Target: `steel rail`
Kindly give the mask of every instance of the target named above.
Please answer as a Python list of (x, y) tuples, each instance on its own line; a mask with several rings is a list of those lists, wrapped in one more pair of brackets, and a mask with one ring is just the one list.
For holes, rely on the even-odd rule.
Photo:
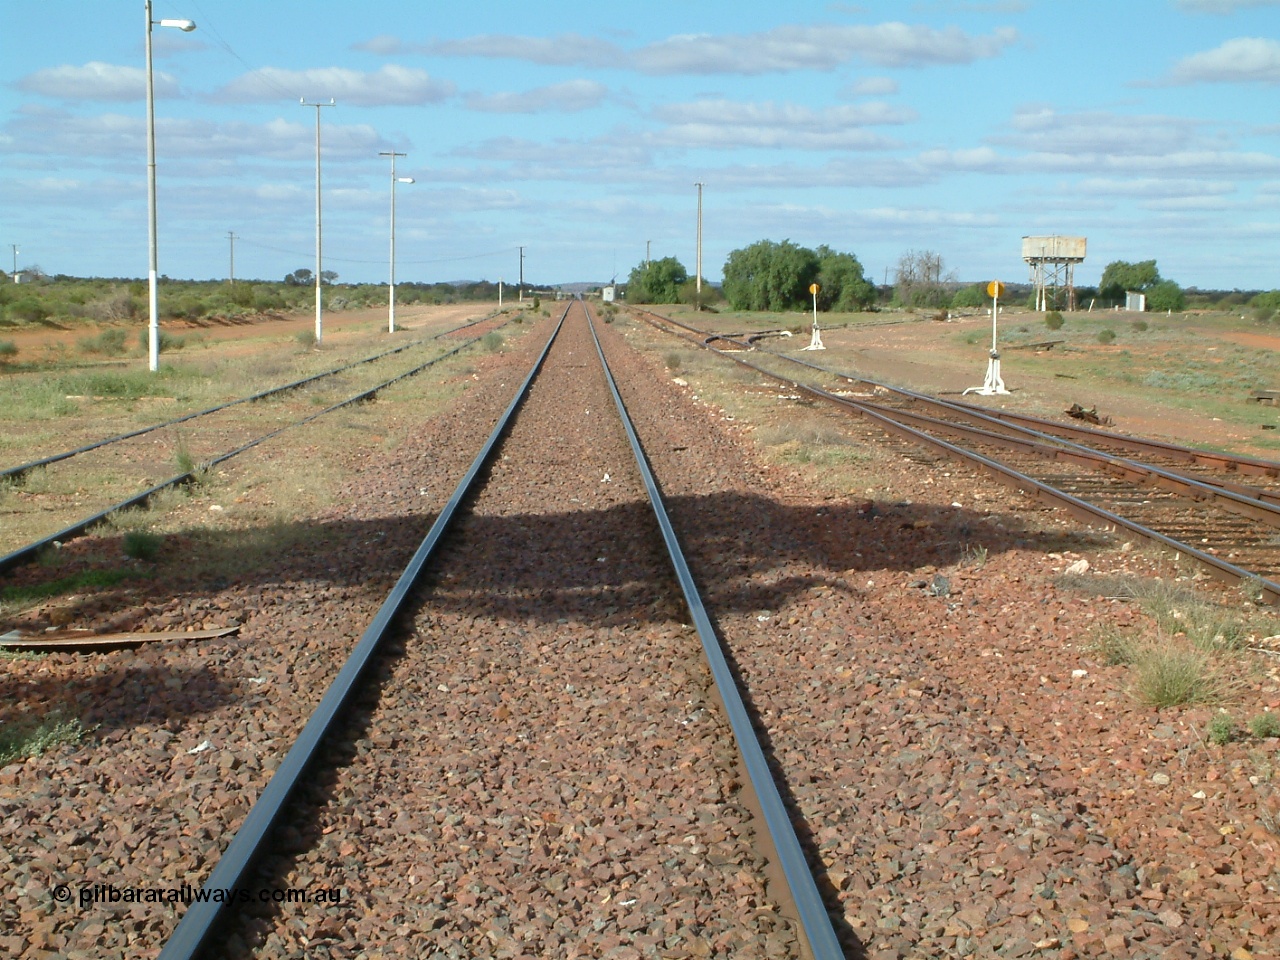
[[(720, 350), (707, 344), (699, 343), (703, 348), (818, 399), (852, 409), (894, 434), (949, 456), (969, 462), (1006, 485), (1035, 496), (1042, 501), (1061, 508), (1086, 523), (1101, 521), (1108, 526), (1122, 528), (1145, 540), (1174, 550), (1204, 565), (1210, 574), (1227, 583), (1255, 582), (1259, 587), (1262, 599), (1269, 603), (1280, 602), (1280, 584), (1222, 560), (1217, 557), (1055, 488), (1008, 466), (884, 416), (865, 404), (769, 371), (733, 352)], [(693, 337), (680, 334), (683, 338), (698, 343)], [(650, 314), (665, 322), (659, 315)]]
[(435, 358), (304, 418), (282, 426), (203, 463), (195, 469), (181, 473), (58, 531), (0, 557), (0, 573), (32, 561), (43, 550), (76, 538), (114, 514), (135, 507), (144, 506), (156, 493), (192, 482), (201, 473), (257, 446), (262, 443), (296, 427), (302, 426), (344, 407), (373, 398), (382, 390), (460, 352), (481, 338), (473, 338)]
[[(1258, 495), (1206, 482), (1144, 463), (1106, 454), (1068, 440), (1012, 424), (1007, 425), (1028, 437), (998, 433), (976, 426), (961, 424), (905, 409), (888, 407), (859, 399), (858, 404), (871, 408), (888, 417), (899, 417), (926, 425), (930, 429), (953, 433), (997, 446), (1022, 450), (1045, 458), (1068, 461), (1099, 472), (1105, 472), (1135, 483), (1148, 483), (1196, 501), (1211, 500), (1228, 511), (1274, 527), (1280, 527), (1280, 507)], [(974, 419), (988, 419), (978, 413)]]
[[(793, 357), (771, 350), (761, 350), (762, 354), (852, 382), (865, 384), (919, 402), (948, 408), (968, 416), (1004, 421), (1012, 428), (1040, 432), (1058, 442), (1071, 443), (1062, 434), (1130, 452), (1148, 452), (1154, 455), (1205, 465), (1216, 465), (1223, 471), (1280, 477), (1280, 462), (1227, 453), (1200, 450), (1150, 438), (1132, 437), (1108, 431), (1102, 431), (1028, 415), (986, 408), (972, 404), (929, 395), (907, 388), (890, 385), (861, 376), (834, 370), (804, 359)], [(1232, 489), (1231, 485), (1222, 483), (1223, 488)]]
[(315, 760), (330, 729), (341, 715), (414, 587), (422, 571), (507, 430), (560, 331), (568, 312), (568, 305), (553, 332), (493, 430), (350, 655), (203, 885), (209, 899), (193, 901), (160, 953), (159, 960), (189, 960), (196, 957), (211, 936), (225, 904), (212, 901), (213, 891), (239, 888), (265, 846), (290, 797)]
[(700, 639), (705, 656), (749, 778), (761, 808), (768, 836), (799, 916), (801, 931), (812, 956), (818, 960), (833, 960), (845, 957), (791, 821), (714, 627), (707, 612), (663, 502), (661, 491), (610, 369), (588, 310), (587, 318), (605, 376), (645, 486), (670, 559)]
[(253, 402), (281, 393), (300, 388), (319, 380), (401, 352), (493, 318), (491, 314), (426, 339), (413, 341), (383, 352), (248, 396), (236, 399), (166, 421), (114, 436), (0, 471), (0, 480), (21, 477), (32, 470), (71, 458), (83, 453), (218, 412), (241, 404)]

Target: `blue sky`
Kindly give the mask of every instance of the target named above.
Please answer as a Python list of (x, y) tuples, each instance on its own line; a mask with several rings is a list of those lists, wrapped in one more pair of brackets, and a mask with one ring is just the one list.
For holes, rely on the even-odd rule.
[[(547, 283), (622, 278), (647, 254), (678, 257), (692, 273), (695, 256), (697, 180), (704, 183), (704, 275), (715, 281), (729, 251), (765, 238), (854, 252), (878, 282), (907, 250), (933, 250), (960, 280), (1026, 280), (1019, 238), (1029, 234), (1083, 235), (1090, 245), (1076, 283), (1095, 284), (1107, 262), (1156, 258), (1163, 276), (1200, 288), (1273, 289), (1280, 279), (1280, 0), (922, 0), (918, 2), (544, 2), (422, 3), (411, 0), (155, 0), (155, 18), (193, 18), (195, 32), (154, 28), (160, 272), (175, 278), (225, 278), (234, 231), (236, 276), (273, 279), (314, 263), (314, 109), (297, 101), (336, 100), (321, 111), (325, 265), (345, 281), (386, 281), (391, 169), (380, 151), (400, 151), (397, 174), (417, 181), (397, 188), (397, 280), (516, 279), (523, 244), (526, 280)], [(147, 264), (143, 0), (5, 0), (0, 39), (0, 264), (38, 265), (51, 274), (146, 277)]]

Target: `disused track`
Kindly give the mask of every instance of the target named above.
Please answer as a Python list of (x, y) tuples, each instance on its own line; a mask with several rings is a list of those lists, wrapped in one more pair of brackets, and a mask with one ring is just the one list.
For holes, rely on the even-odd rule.
[[(19, 486), (34, 469), (74, 469), (73, 458), (108, 448), (128, 461), (128, 442), (162, 429), (193, 421), (205, 421), (205, 445), (233, 443), (221, 452), (204, 457), (191, 469), (183, 470), (158, 483), (142, 480), (143, 488), (119, 501), (102, 507), (26, 544), (14, 547), (0, 558), (0, 572), (31, 562), (44, 550), (56, 544), (65, 543), (118, 513), (147, 505), (159, 492), (193, 482), (198, 475), (248, 451), (288, 430), (313, 422), (329, 414), (355, 404), (374, 399), (378, 393), (459, 353), (476, 343), (481, 337), (474, 336), (424, 361), (418, 360), (388, 377), (385, 371), (371, 384), (342, 400), (325, 406), (317, 412), (299, 415), (285, 423), (258, 434), (233, 422), (228, 426), (216, 416), (238, 405), (276, 397), (331, 379), (339, 381), (342, 374), (362, 366), (372, 364), (429, 342), (424, 340), (388, 351), (256, 394), (134, 431), (108, 438), (10, 469), (4, 475)], [(436, 340), (494, 319), (486, 317), (460, 326), (430, 339)], [(135, 467), (145, 466), (148, 454), (138, 457)]]
[[(549, 895), (541, 877), (554, 868), (577, 876), (574, 886), (609, 884), (602, 903), (618, 900), (644, 921), (631, 932), (666, 922), (684, 900), (672, 891), (698, 891), (710, 901), (686, 906), (701, 926), (739, 937), (750, 955), (844, 956), (691, 573), (584, 307), (570, 307), (478, 456), (205, 884), (205, 891), (244, 889), (300, 806), (292, 802), (321, 767), (330, 771), (347, 802), (321, 813), (358, 830), (349, 840), (381, 850), (408, 833), (420, 844), (469, 836), (455, 856), (484, 885), (435, 892), (435, 910), (451, 901), (462, 931), (474, 929), (470, 906), (506, 913), (508, 892), (520, 891), (522, 911), (531, 902), (560, 907), (576, 942), (624, 919), (600, 920), (597, 905)], [(655, 587), (656, 542), (664, 544), (711, 674), (701, 681), (682, 630), (665, 646), (631, 649), (624, 630), (542, 629), (534, 662), (523, 628), (476, 637), (475, 622), (495, 610), (564, 625), (562, 614), (589, 609), (609, 623), (634, 622), (671, 602), (672, 586)], [(227, 921), (228, 903), (207, 899), (190, 906), (161, 957), (189, 957), (221, 947), (237, 957), (260, 935), (278, 949), (294, 934), (265, 932), (259, 920)], [(364, 753), (351, 777), (320, 757), (351, 730), (348, 706), (362, 695), (383, 701), (365, 722), (375, 743), (416, 743), (413, 756)], [(508, 506), (531, 484), (551, 503), (575, 492), (574, 502), (604, 500), (607, 519), (587, 530), (562, 531)], [(462, 531), (451, 536), (448, 566), (430, 571), (436, 584), (414, 615), (413, 637), (394, 658), (379, 652), (389, 641), (455, 517)], [(629, 446), (639, 475), (627, 478), (617, 449), (602, 451), (591, 436), (581, 440), (581, 417), (602, 416), (611, 395)], [(563, 825), (520, 801), (546, 792), (604, 794), (598, 815), (589, 803), (581, 823)], [(536, 756), (539, 724), (544, 738), (576, 741), (588, 763), (580, 771), (541, 770)], [(523, 590), (531, 552), (565, 568), (560, 592), (531, 596)], [(522, 475), (518, 451), (550, 444), (565, 453), (563, 476)], [(309, 876), (351, 869), (339, 833), (327, 844), (332, 863), (308, 862)], [(366, 674), (393, 671), (405, 689), (369, 693)], [(651, 741), (635, 727), (675, 722), (689, 731)], [(535, 696), (522, 697), (514, 723), (502, 693), (514, 683)], [(473, 675), (471, 682), (425, 683), (446, 668)], [(786, 936), (772, 898), (797, 922), (796, 936)], [(597, 365), (584, 356), (589, 331), (603, 377), (578, 371)], [(736, 878), (707, 864), (704, 854), (738, 866)], [(742, 767), (724, 754), (724, 738), (731, 732)], [(435, 914), (423, 933), (425, 948), (445, 917)], [(771, 865), (771, 882), (749, 876), (764, 860)], [(438, 831), (441, 815), (450, 808), (467, 811)], [(673, 675), (680, 702), (654, 680)], [(403, 939), (407, 930), (396, 920), (380, 935)], [(563, 682), (566, 672), (578, 683), (591, 683), (594, 697)], [(653, 513), (647, 523), (636, 497), (646, 492)], [(353, 919), (349, 903), (326, 927)], [(391, 799), (392, 822), (374, 813)], [(532, 384), (536, 416), (523, 413)], [(385, 874), (392, 858), (381, 854), (376, 865)], [(515, 735), (498, 740), (505, 726), (522, 731)], [(419, 781), (427, 768), (444, 778)], [(459, 766), (478, 774), (457, 780)], [(414, 870), (411, 858), (391, 870)], [(555, 350), (556, 374), (545, 373)], [(460, 630), (440, 629), (446, 619)]]
[[(999, 481), (1061, 508), (1087, 523), (1125, 529), (1144, 539), (1178, 551), (1228, 583), (1249, 583), (1251, 591), (1273, 603), (1280, 599), (1280, 508), (1270, 490), (1180, 473), (1166, 465), (1176, 459), (1237, 474), (1247, 472), (1262, 478), (1280, 472), (1280, 464), (1226, 455), (1212, 455), (1159, 442), (1106, 434), (1111, 447), (1123, 446), (1134, 458), (1091, 449), (1071, 438), (1073, 427), (1051, 436), (1048, 421), (1041, 421), (1038, 429), (989, 416), (988, 411), (829, 370), (811, 362), (764, 350), (744, 357), (745, 340), (721, 337), (643, 310), (636, 312), (648, 322), (814, 398), (853, 412), (902, 439), (967, 462)], [(810, 373), (804, 380), (780, 371), (798, 366)], [(1163, 464), (1143, 463), (1135, 456), (1155, 453)], [(845, 384), (861, 384), (860, 395), (851, 395)]]

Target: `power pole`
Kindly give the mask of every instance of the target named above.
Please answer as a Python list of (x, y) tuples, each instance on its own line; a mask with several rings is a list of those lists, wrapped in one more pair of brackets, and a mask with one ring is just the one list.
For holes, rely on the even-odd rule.
[(650, 260), (651, 240), (646, 240), (646, 253), (645, 264), (647, 268), (651, 262)]
[(703, 182), (696, 182), (696, 186), (698, 190), (697, 215), (697, 238), (696, 261), (696, 309), (701, 310), (702, 270), (702, 204)]
[(320, 108), (336, 106), (333, 98), (327, 103), (309, 103), (300, 98), (300, 105), (314, 107), (316, 111), (315, 156), (315, 180), (316, 184), (315, 203), (316, 236), (315, 247), (315, 257), (316, 261), (315, 274), (316, 317), (315, 324), (315, 337), (317, 346), (322, 342), (322, 230), (321, 207), (321, 151), (320, 128)]
[(519, 246), (519, 275), (518, 298), (521, 302), (523, 299), (523, 273), (524, 251), (524, 246)]
[(17, 281), (18, 273), (17, 260), (19, 249), (17, 244), (11, 244), (13, 255), (13, 272), (11, 276), (16, 283)]
[(234, 232), (228, 232), (228, 236), (230, 244), (229, 284), (234, 286), (234, 241), (236, 238)]

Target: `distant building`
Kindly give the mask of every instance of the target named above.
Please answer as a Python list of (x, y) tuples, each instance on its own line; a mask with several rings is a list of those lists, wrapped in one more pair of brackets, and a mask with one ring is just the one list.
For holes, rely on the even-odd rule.
[(611, 303), (615, 302), (616, 289), (615, 285), (610, 284), (603, 287), (602, 290), (602, 300), (606, 303)]
[(1146, 312), (1146, 295), (1140, 292), (1127, 291), (1125, 297), (1126, 297), (1125, 308), (1127, 312)]

